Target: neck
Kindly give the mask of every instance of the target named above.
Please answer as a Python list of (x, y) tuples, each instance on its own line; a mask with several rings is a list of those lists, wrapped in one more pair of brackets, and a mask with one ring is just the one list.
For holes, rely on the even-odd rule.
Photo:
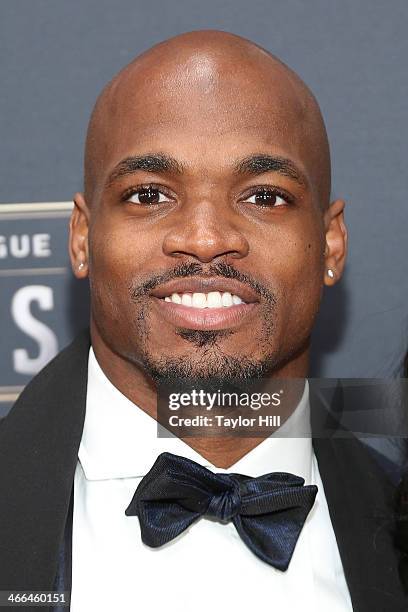
[[(107, 346), (93, 326), (91, 328), (92, 346), (97, 360), (104, 373), (113, 385), (134, 404), (157, 421), (157, 389), (155, 384), (142, 369), (127, 359), (115, 353)], [(267, 437), (273, 433), (272, 429), (265, 428), (265, 435), (254, 437), (223, 436), (181, 437), (181, 439), (207, 460), (217, 467), (227, 469), (257, 446)], [(273, 385), (274, 379), (278, 379), (280, 388), (284, 387), (285, 397), (284, 408), (281, 412), (281, 425), (291, 415), (298, 405), (304, 391), (304, 380), (307, 375), (309, 352), (309, 345), (293, 359), (269, 374), (268, 380)], [(301, 379), (296, 382), (289, 379)]]

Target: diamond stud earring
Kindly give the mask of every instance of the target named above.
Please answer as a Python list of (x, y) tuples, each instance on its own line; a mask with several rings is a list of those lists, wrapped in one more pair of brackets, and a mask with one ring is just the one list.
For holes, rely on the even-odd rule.
[(78, 270), (80, 271), (84, 268), (84, 264), (82, 261), (78, 266)]
[(329, 278), (333, 279), (335, 275), (333, 270), (329, 268), (328, 270), (327, 268), (327, 274)]

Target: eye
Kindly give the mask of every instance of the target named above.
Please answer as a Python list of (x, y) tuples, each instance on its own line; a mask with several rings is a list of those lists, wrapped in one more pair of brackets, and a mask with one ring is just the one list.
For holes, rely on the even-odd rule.
[(147, 185), (132, 189), (132, 191), (124, 196), (124, 199), (129, 202), (136, 204), (150, 205), (164, 202), (168, 202), (170, 198), (162, 191), (159, 188), (152, 185)]
[(246, 197), (244, 201), (261, 206), (265, 206), (276, 207), (288, 204), (289, 202), (289, 198), (285, 197), (279, 193), (275, 190), (270, 188), (261, 188), (254, 193), (248, 197)]

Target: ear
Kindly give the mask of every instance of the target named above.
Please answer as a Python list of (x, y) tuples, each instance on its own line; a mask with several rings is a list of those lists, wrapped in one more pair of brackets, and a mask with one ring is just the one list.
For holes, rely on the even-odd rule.
[(84, 197), (82, 193), (76, 193), (74, 197), (74, 207), (70, 221), (70, 227), (69, 250), (72, 268), (75, 275), (79, 280), (88, 276), (88, 264), (89, 260), (88, 241), (88, 234), (90, 213)]
[(348, 235), (344, 220), (344, 214), (345, 202), (342, 200), (335, 200), (329, 207), (324, 216), (325, 229), (326, 233), (325, 264), (324, 283), (328, 286), (334, 285), (341, 277), (343, 273), (347, 252)]

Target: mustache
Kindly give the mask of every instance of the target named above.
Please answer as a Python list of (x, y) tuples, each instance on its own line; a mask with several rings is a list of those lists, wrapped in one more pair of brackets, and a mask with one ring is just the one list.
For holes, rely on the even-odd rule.
[(241, 272), (237, 270), (232, 266), (223, 262), (212, 264), (206, 269), (200, 264), (196, 262), (184, 263), (170, 270), (152, 277), (140, 284), (131, 286), (130, 289), (131, 299), (136, 301), (147, 295), (158, 286), (176, 278), (182, 278), (200, 276), (201, 278), (218, 276), (226, 278), (234, 279), (251, 287), (259, 296), (264, 298), (268, 303), (272, 305), (276, 304), (276, 298), (273, 292), (269, 291), (263, 284), (246, 273)]

